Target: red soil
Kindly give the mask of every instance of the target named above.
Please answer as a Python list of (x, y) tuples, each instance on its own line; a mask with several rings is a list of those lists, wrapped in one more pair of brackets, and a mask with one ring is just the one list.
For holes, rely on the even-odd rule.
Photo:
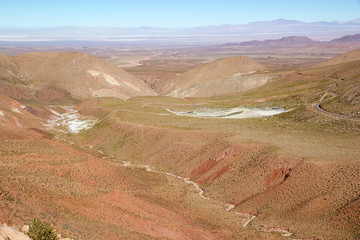
[(199, 166), (190, 172), (190, 178), (194, 178), (202, 176), (205, 174), (218, 164), (220, 162), (213, 160), (210, 159), (204, 162)]
[(224, 174), (229, 171), (230, 167), (230, 165), (228, 165), (222, 168), (216, 172), (215, 173), (212, 179), (210, 180), (214, 181), (219, 178)]
[(287, 167), (281, 167), (283, 168), (275, 169), (272, 171), (271, 175), (266, 176), (265, 185), (268, 186), (272, 185), (275, 181), (276, 183), (279, 178), (280, 180), (280, 184), (288, 177), (291, 170), (291, 168)]

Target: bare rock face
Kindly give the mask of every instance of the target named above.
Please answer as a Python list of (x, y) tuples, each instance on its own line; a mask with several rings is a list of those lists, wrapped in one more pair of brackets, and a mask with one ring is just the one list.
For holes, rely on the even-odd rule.
[(27, 234), (29, 231), (29, 225), (24, 225), (21, 230), (23, 233)]
[(0, 225), (0, 240), (9, 240), (7, 239), (14, 240), (32, 240), (28, 236), (21, 232), (17, 230), (12, 227), (10, 227), (5, 224), (4, 225)]
[[(67, 97), (68, 94), (76, 98), (82, 99), (92, 97), (115, 97), (125, 99), (136, 96), (155, 95), (155, 92), (141, 80), (129, 74), (115, 65), (106, 61), (83, 53), (67, 52), (44, 52), (40, 53), (28, 53), (13, 57), (8, 57), (0, 54), (0, 80), (8, 83), (26, 87), (37, 91), (36, 96), (42, 99), (61, 98)], [(23, 93), (25, 99), (32, 97), (27, 95)]]
[[(0, 240), (32, 240), (30, 237), (26, 235), (29, 231), (29, 225), (24, 225), (21, 230), (21, 232), (12, 227), (7, 226), (7, 224), (1, 225), (0, 223)], [(61, 238), (61, 236), (62, 235), (58, 234), (59, 239), (62, 240), (73, 240), (69, 238)]]

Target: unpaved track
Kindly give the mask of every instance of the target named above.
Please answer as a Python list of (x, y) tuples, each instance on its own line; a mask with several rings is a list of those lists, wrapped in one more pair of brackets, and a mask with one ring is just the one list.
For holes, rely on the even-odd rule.
[[(358, 122), (360, 122), (360, 119), (358, 118), (346, 115), (339, 114), (327, 111), (321, 108), (321, 104), (326, 95), (329, 94), (333, 95), (335, 97), (341, 96), (339, 94), (333, 91), (333, 88), (337, 87), (338, 85), (337, 81), (336, 83), (332, 84), (331, 86), (320, 99), (319, 102), (312, 104), (312, 108), (321, 113), (333, 118), (338, 119), (343, 119), (350, 120)], [(344, 80), (332, 78), (331, 79), (339, 81), (339, 80), (342, 81)]]
[(346, 119), (354, 121), (356, 121), (360, 122), (360, 119), (355, 117), (344, 115), (339, 114), (327, 111), (321, 108), (320, 104), (322, 103), (320, 102), (316, 103), (315, 102), (312, 106), (315, 110), (327, 115), (328, 116), (338, 119)]

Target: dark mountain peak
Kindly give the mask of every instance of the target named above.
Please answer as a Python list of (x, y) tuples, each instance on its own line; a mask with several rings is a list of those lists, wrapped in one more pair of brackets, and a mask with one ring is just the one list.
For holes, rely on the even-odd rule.
[(347, 35), (340, 38), (335, 39), (329, 42), (332, 43), (349, 43), (360, 42), (360, 34), (357, 34), (353, 35)]
[(305, 44), (312, 43), (316, 42), (314, 41), (308, 37), (304, 36), (287, 36), (289, 37), (284, 37), (278, 40), (272, 40), (274, 41), (278, 41), (282, 43), (286, 43), (298, 45), (299, 44)]
[(310, 44), (317, 43), (317, 41), (315, 41), (305, 36), (287, 36), (289, 37), (284, 37), (280, 39), (276, 39), (261, 41), (256, 40), (243, 42), (238, 44), (238, 46), (243, 46), (262, 47), (285, 47), (289, 46), (306, 45)]

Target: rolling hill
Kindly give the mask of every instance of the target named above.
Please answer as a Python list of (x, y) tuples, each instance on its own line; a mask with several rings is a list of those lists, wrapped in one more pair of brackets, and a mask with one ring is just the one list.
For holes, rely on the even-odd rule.
[(207, 97), (217, 95), (244, 91), (264, 84), (270, 81), (272, 77), (267, 74), (258, 74), (266, 69), (265, 67), (250, 58), (243, 56), (237, 56), (218, 60), (209, 63), (190, 70), (164, 83), (163, 92), (169, 96), (178, 97)]
[(59, 94), (58, 98), (70, 96), (80, 99), (92, 97), (116, 97), (122, 99), (127, 99), (134, 96), (149, 95), (155, 95), (154, 91), (147, 86), (142, 80), (136, 78), (109, 62), (86, 54), (73, 52), (41, 52), (37, 53), (28, 53), (13, 57), (9, 57), (4, 55), (0, 55), (0, 79), (6, 82), (22, 87), (27, 87), (34, 90), (31, 95), (35, 95), (43, 99), (50, 98)]

